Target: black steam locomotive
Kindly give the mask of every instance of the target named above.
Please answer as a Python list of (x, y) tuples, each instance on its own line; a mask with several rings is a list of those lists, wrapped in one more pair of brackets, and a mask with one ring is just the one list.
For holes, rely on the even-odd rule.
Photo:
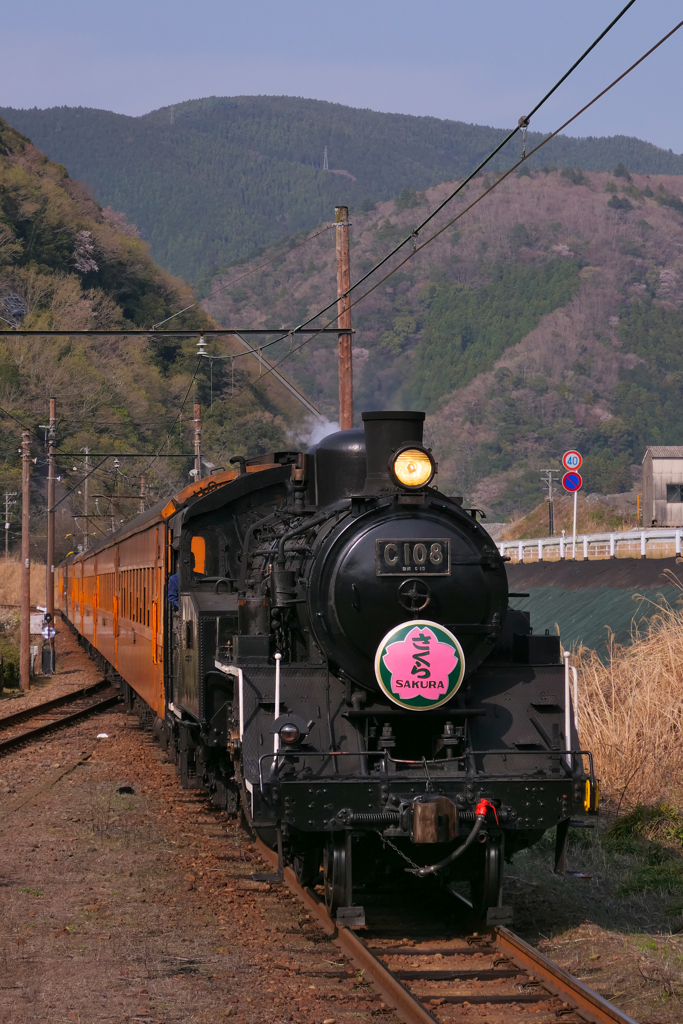
[(171, 572), (179, 572), (179, 609), (168, 611), (164, 718), (157, 717), (155, 732), (176, 758), (184, 786), (204, 786), (218, 804), (236, 812), (239, 801), (252, 827), (308, 885), (323, 877), (327, 905), (338, 920), (361, 923), (364, 909), (354, 905), (354, 885), (372, 885), (373, 872), (389, 862), (420, 877), (438, 876), (455, 891), (465, 881), (474, 911), (501, 921), (503, 861), (557, 827), (557, 859), (560, 864), (571, 818), (597, 811), (597, 787), (589, 754), (580, 753), (559, 637), (534, 635), (526, 614), (509, 609), (505, 562), (473, 511), (432, 486), (437, 466), (422, 440), (423, 412), (366, 412), (363, 428), (332, 434), (305, 453), (281, 453), (239, 462), (239, 475), (229, 483), (206, 492), (168, 518)]

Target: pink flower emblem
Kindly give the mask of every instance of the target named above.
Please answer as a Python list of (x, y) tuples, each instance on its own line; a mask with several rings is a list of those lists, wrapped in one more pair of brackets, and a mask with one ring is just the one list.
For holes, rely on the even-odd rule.
[(449, 676), (458, 666), (458, 654), (450, 644), (441, 642), (432, 630), (427, 626), (416, 626), (406, 636), (404, 640), (389, 644), (383, 658), (384, 663), (391, 675), (391, 691), (403, 700), (413, 699), (419, 696), (429, 700), (439, 700), (445, 696), (449, 688)]

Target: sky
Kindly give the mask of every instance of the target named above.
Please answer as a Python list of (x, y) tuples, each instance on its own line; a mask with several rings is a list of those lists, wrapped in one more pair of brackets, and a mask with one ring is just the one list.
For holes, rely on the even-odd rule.
[[(437, 117), (508, 128), (517, 123), (621, 9), (627, 0), (418, 0), (346, 0), (341, 5), (319, 0), (120, 0), (115, 3), (92, 0), (4, 0), (3, 11), (0, 105), (19, 107), (82, 106), (102, 108), (134, 116), (171, 104), (210, 95), (294, 95), (384, 111)], [(682, 154), (683, 122), (680, 109), (683, 28), (569, 130), (573, 136), (629, 134)], [(532, 129), (546, 132), (561, 124), (683, 18), (682, 0), (637, 0), (617, 26), (533, 119)]]

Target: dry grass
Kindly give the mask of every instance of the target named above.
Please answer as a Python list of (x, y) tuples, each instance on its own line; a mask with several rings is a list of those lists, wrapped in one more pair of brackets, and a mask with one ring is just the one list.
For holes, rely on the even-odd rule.
[[(6, 560), (0, 561), (0, 606), (11, 607), (18, 607), (20, 603), (20, 587), (21, 565), (20, 560)], [(44, 605), (46, 598), (46, 565), (34, 561), (31, 565), (30, 579), (31, 605)]]
[(658, 801), (667, 801), (679, 807), (683, 804), (683, 612), (664, 605), (651, 620), (645, 633), (634, 635), (631, 646), (613, 645), (608, 663), (604, 664), (593, 650), (581, 646), (576, 653), (580, 678), (579, 701), (579, 730), (583, 747), (593, 751), (604, 800), (611, 811), (640, 802), (651, 804)]
[[(577, 504), (577, 533), (619, 532), (637, 528), (636, 515), (623, 515), (612, 506), (607, 499), (591, 495), (589, 500), (586, 494), (580, 492)], [(548, 503), (544, 501), (525, 516), (515, 519), (500, 536), (502, 540), (512, 540), (529, 539), (548, 536)], [(554, 524), (556, 537), (565, 529), (567, 537), (571, 537), (573, 525), (573, 496), (560, 492), (554, 496)]]

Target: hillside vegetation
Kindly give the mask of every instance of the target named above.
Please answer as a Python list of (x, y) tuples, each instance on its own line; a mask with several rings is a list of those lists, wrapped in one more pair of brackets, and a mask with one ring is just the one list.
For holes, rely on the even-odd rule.
[[(37, 330), (120, 329), (117, 336), (23, 337), (10, 334), (0, 336), (0, 491), (17, 491), (20, 471), (17, 450), (22, 423), (32, 430), (33, 455), (40, 455), (34, 473), (34, 538), (40, 549), (44, 510), (44, 465), (41, 424), (47, 423), (49, 397), (57, 398), (62, 495), (83, 476), (83, 452), (155, 452), (163, 446), (163, 455), (191, 451), (191, 404), (178, 416), (183, 400), (204, 405), (204, 450), (207, 460), (222, 464), (235, 453), (267, 450), (283, 445), (288, 407), (271, 381), (258, 383), (249, 367), (241, 366), (229, 380), (221, 362), (213, 371), (205, 360), (190, 387), (198, 362), (195, 336), (183, 339), (168, 334), (145, 337), (126, 335), (127, 330), (145, 328), (193, 302), (192, 294), (182, 281), (170, 276), (152, 261), (146, 244), (121, 214), (99, 207), (61, 165), (50, 161), (24, 137), (0, 120), (0, 315), (4, 331), (16, 326)], [(148, 503), (187, 483), (191, 459), (159, 459), (148, 470), (149, 459), (122, 459), (119, 472), (110, 459), (91, 481), (91, 495), (116, 495), (116, 505), (98, 497), (90, 512), (96, 537), (139, 510), (139, 474), (147, 472)], [(71, 518), (84, 510), (80, 490), (61, 507), (58, 535), (59, 551), (75, 545), (84, 520)], [(197, 306), (174, 320), (176, 328), (197, 330), (214, 322)]]
[[(137, 225), (159, 264), (197, 285), (234, 260), (251, 256), (257, 248), (328, 219), (335, 203), (358, 209), (374, 201), (391, 199), (407, 187), (420, 191), (468, 172), (499, 143), (508, 130), (432, 118), (374, 112), (321, 101), (281, 96), (244, 96), (195, 99), (136, 118), (90, 108), (57, 107), (45, 110), (0, 108), (0, 115), (50, 155), (68, 166), (71, 175), (86, 182), (99, 203), (122, 211)], [(557, 138), (529, 166), (555, 165), (606, 171), (622, 161), (638, 173), (683, 174), (683, 157), (634, 138), (619, 136), (608, 138)], [(518, 160), (522, 142), (515, 138), (490, 167), (494, 172)], [(528, 149), (541, 141), (541, 134), (528, 134)], [(322, 171), (325, 146), (331, 172)]]
[[(498, 518), (534, 508), (542, 497), (539, 469), (558, 466), (562, 452), (573, 446), (583, 451), (585, 489), (609, 494), (630, 489), (646, 444), (681, 444), (683, 435), (683, 208), (681, 176), (631, 174), (621, 163), (613, 174), (549, 168), (510, 178), (352, 309), (355, 333), (354, 380), (356, 408), (420, 407), (429, 411), (427, 429), (440, 461), (440, 487), (463, 495)], [(214, 286), (228, 285), (204, 305), (223, 323), (277, 326), (301, 322), (336, 294), (334, 239), (330, 231), (231, 288), (229, 282), (257, 264), (248, 263), (216, 278)], [(396, 199), (352, 215), (351, 242), (352, 280), (364, 273), (454, 188), (451, 181), (421, 193), (406, 189)], [(316, 339), (285, 362), (285, 368), (331, 419), (336, 418), (336, 352), (329, 340)], [(491, 185), (494, 177), (484, 175), (434, 221), (437, 229)], [(353, 295), (358, 298), (376, 281), (372, 278)], [(287, 341), (270, 351), (285, 357)]]

